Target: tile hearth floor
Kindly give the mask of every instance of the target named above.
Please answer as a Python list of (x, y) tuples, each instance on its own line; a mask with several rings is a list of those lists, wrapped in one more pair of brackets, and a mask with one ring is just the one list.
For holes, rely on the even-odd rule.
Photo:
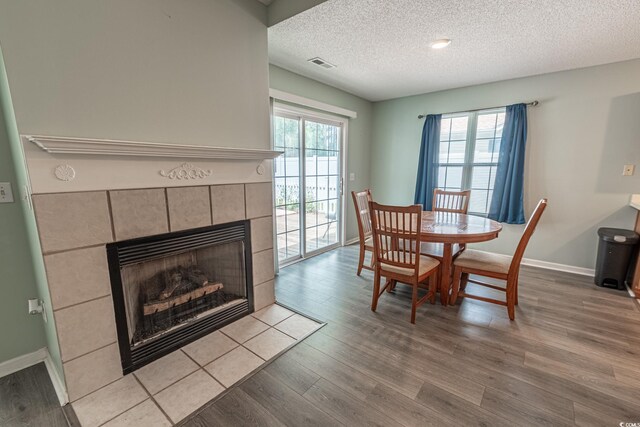
[(295, 313), (277, 304), (273, 304), (204, 337), (76, 401), (72, 405), (79, 422), (83, 427), (170, 426), (182, 420), (284, 351), (324, 325)]

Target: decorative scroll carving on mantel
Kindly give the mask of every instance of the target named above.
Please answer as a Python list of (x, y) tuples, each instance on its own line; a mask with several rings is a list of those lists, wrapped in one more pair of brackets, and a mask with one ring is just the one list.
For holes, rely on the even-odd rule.
[(89, 139), (43, 136), (33, 136), (25, 135), (24, 138), (31, 142), (47, 153), (55, 154), (117, 156), (167, 157), (174, 158), (223, 159), (232, 160), (261, 160), (277, 158), (283, 151), (262, 150), (256, 149), (214, 147), (204, 146), (143, 142), (115, 140)]
[(263, 175), (265, 172), (265, 167), (263, 163), (261, 163), (257, 166), (256, 171), (256, 173), (259, 175)]
[(67, 181), (65, 182), (71, 181), (75, 179), (76, 173), (73, 167), (69, 165), (65, 164), (66, 165), (59, 165), (55, 168), (54, 173), (57, 178), (62, 181)]
[(205, 170), (194, 165), (190, 163), (184, 163), (181, 165), (176, 167), (168, 172), (160, 169), (159, 174), (170, 179), (188, 180), (193, 179), (202, 179), (207, 177), (212, 174), (212, 170)]

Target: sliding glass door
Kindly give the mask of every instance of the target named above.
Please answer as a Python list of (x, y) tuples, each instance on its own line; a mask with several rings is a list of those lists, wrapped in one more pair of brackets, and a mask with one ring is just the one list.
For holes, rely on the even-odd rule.
[(274, 149), (284, 151), (284, 155), (279, 157), (274, 163), (275, 197), (278, 256), (280, 265), (316, 254), (340, 245), (342, 225), (342, 166), (343, 124), (308, 114), (303, 114), (288, 110), (276, 109), (274, 115)]

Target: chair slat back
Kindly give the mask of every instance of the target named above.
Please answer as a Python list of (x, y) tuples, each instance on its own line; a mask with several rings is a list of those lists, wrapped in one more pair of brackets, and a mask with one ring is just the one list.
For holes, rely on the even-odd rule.
[(356, 213), (357, 221), (361, 241), (364, 241), (368, 237), (372, 235), (371, 218), (369, 210), (369, 203), (372, 199), (370, 189), (365, 189), (365, 190), (358, 192), (353, 191), (351, 192)]
[(519, 271), (521, 261), (529, 241), (547, 205), (547, 199), (541, 199), (537, 205), (533, 213), (527, 223), (525, 229), (514, 254), (509, 270), (509, 276), (517, 275)]
[(447, 191), (439, 189), (434, 189), (433, 202), (433, 211), (439, 211), (457, 213), (467, 214), (469, 203), (471, 190), (459, 191)]
[(369, 202), (374, 240), (374, 250), (377, 262), (414, 270), (414, 274), (418, 275), (420, 258), (419, 252), (420, 248), (419, 242), (421, 237), (422, 205), (415, 205), (404, 207), (382, 205), (371, 201)]

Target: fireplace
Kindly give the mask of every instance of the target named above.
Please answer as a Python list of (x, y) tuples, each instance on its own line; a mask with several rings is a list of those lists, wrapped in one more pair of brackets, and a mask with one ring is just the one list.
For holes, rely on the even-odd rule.
[(252, 264), (249, 220), (229, 223), (117, 242), (106, 245), (116, 320), (116, 326), (123, 371), (126, 374), (204, 335), (254, 311), (252, 275)]

